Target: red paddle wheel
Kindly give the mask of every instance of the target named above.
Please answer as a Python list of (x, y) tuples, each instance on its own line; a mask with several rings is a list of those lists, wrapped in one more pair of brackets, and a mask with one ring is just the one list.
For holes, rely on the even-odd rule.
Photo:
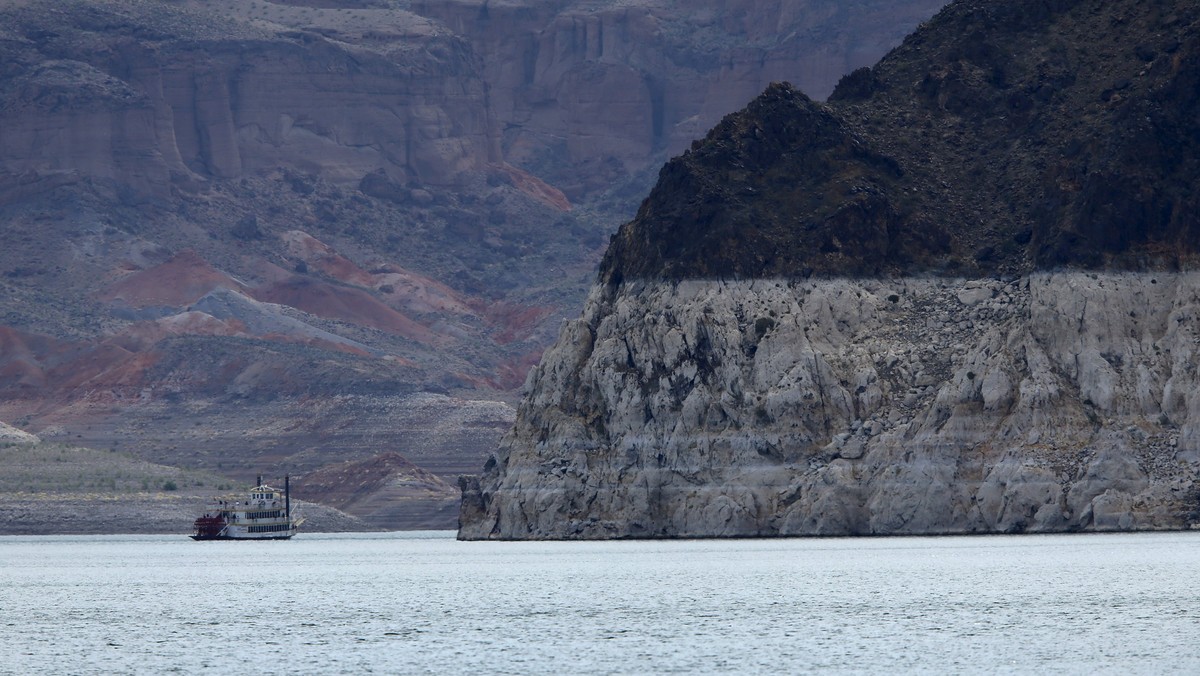
[(195, 535), (191, 536), (195, 539), (215, 539), (219, 538), (226, 524), (225, 519), (221, 516), (203, 516), (196, 519), (194, 523)]

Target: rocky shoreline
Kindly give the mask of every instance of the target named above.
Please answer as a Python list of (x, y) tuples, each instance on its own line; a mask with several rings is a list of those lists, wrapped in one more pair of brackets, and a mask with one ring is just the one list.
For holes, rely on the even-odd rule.
[[(183, 496), (145, 493), (132, 495), (0, 495), (0, 536), (17, 535), (65, 535), (168, 534), (191, 535), (193, 521), (211, 501), (210, 496)], [(374, 531), (379, 529), (359, 519), (334, 509), (301, 501), (294, 501), (293, 510), (305, 518), (300, 533)]]
[(533, 376), (513, 429), (478, 479), (465, 479), (461, 539), (504, 539), (993, 533), (1187, 529), (1200, 522), (1200, 324), (1200, 274), (1062, 272), (983, 280), (937, 278), (644, 282), (595, 287), (582, 317), (567, 324)]

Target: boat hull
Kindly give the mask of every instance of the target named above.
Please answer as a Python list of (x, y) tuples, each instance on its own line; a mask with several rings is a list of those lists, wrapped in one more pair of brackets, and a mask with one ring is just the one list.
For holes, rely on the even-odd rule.
[(233, 540), (237, 541), (258, 540), (287, 540), (294, 536), (294, 532), (293, 534), (264, 536), (251, 536), (243, 537), (223, 535), (190, 535), (191, 539), (199, 541), (220, 540)]

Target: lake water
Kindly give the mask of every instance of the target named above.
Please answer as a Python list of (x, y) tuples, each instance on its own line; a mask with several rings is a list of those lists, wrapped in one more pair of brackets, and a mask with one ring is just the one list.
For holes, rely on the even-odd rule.
[(944, 673), (1200, 673), (1200, 532), (1102, 535), (548, 543), (461, 543), (442, 533), (305, 535), (283, 542), (194, 542), (183, 536), (0, 537), (0, 674), (181, 673), (248, 674), (383, 674)]

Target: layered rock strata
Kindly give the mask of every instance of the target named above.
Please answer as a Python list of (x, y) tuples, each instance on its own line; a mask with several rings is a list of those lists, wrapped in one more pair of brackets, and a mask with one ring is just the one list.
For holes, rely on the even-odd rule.
[(409, 12), (367, 9), (330, 27), (319, 23), (327, 14), (274, 10), (273, 22), (237, 7), (188, 2), (152, 7), (107, 0), (94, 3), (68, 2), (55, 14), (24, 2), (0, 8), (8, 27), (0, 31), (0, 51), (9, 62), (4, 69), (7, 83), (0, 95), (5, 131), (0, 137), (0, 187), (29, 176), (71, 175), (114, 184), (137, 198), (167, 198), (172, 184), (194, 190), (203, 181), (260, 174), (281, 166), (295, 167), (343, 185), (356, 185), (365, 175), (382, 170), (398, 182), (460, 187), (499, 157), (478, 58), (465, 42)]
[(558, 342), (532, 376), (515, 425), (480, 478), (465, 478), (460, 537), (471, 539), (665, 537), (1025, 532), (1186, 528), (1200, 520), (1200, 352), (1200, 274), (1047, 272), (1011, 279), (971, 280), (910, 277), (886, 280), (632, 282), (617, 288), (596, 286), (581, 318), (564, 325)]
[(501, 129), (506, 159), (547, 179), (573, 197), (611, 188), (625, 172), (642, 170), (681, 150), (728, 112), (740, 108), (772, 81), (790, 80), (817, 98), (826, 97), (843, 74), (873, 62), (901, 40), (902, 36), (945, 4), (942, 0), (912, 0), (888, 3), (877, 0), (831, 3), (791, 0), (709, 0), (683, 3), (676, 0), (642, 0), (620, 3), (585, 0), (523, 0), (519, 2), (488, 0), (413, 0), (411, 11), (438, 21), (471, 41), (475, 51), (483, 55), (490, 103)]

